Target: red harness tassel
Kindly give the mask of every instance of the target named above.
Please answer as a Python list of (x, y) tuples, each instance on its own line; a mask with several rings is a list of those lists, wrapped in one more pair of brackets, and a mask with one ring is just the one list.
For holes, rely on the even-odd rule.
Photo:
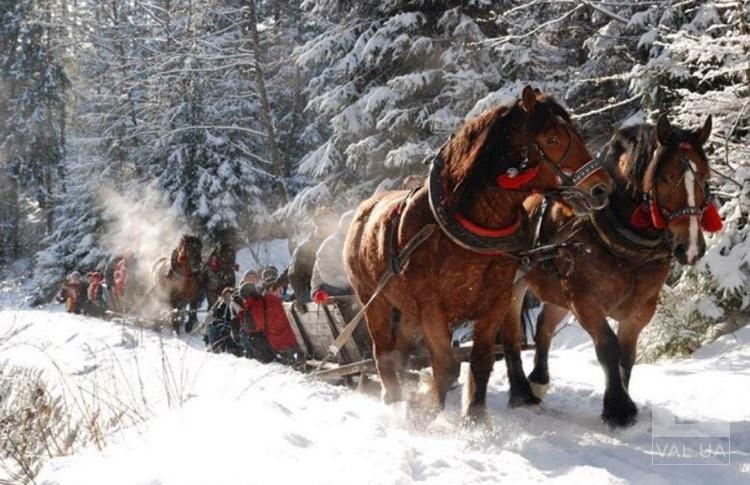
[(723, 223), (720, 215), (716, 207), (713, 203), (709, 203), (704, 208), (701, 220), (701, 226), (704, 231), (709, 232), (717, 232), (721, 230), (723, 226)]
[(538, 172), (538, 167), (533, 167), (519, 174), (511, 176), (506, 173), (498, 176), (496, 181), (498, 186), (504, 189), (517, 189), (522, 187), (527, 184), (537, 176)]
[(651, 218), (653, 223), (653, 226), (657, 229), (665, 229), (666, 225), (665, 221), (656, 201), (651, 200), (650, 205)]
[(644, 229), (653, 227), (652, 219), (650, 214), (645, 204), (640, 204), (635, 210), (632, 214), (630, 218), (629, 222), (631, 226), (637, 229)]

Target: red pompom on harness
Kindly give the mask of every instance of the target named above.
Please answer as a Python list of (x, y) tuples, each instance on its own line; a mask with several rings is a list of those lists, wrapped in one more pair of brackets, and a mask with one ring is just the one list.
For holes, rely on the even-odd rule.
[(508, 174), (507, 172), (502, 174), (497, 177), (496, 182), (498, 186), (504, 189), (517, 189), (526, 185), (538, 175), (538, 165), (523, 172), (513, 175)]
[(650, 200), (650, 209), (651, 219), (654, 227), (660, 230), (665, 228), (666, 226), (661, 210), (655, 200)]
[[(631, 216), (629, 222), (631, 226), (637, 229), (646, 229), (651, 228), (660, 230), (665, 228), (667, 224), (663, 212), (655, 201), (651, 200), (650, 202), (639, 205), (634, 211)], [(707, 203), (703, 208), (701, 214), (701, 227), (703, 231), (712, 233), (720, 231), (723, 226), (723, 222), (717, 208), (713, 203)], [(671, 214), (666, 214), (666, 218), (671, 221), (690, 216), (690, 212), (681, 213), (679, 210), (675, 217), (671, 217)]]
[(720, 231), (723, 227), (723, 222), (717, 208), (713, 203), (709, 203), (704, 207), (702, 216), (701, 221), (701, 226), (704, 231), (709, 232), (716, 232)]

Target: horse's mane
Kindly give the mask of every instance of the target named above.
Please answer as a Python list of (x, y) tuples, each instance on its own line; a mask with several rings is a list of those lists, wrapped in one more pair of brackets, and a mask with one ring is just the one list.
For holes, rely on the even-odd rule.
[(546, 128), (552, 117), (557, 116), (570, 123), (570, 118), (566, 110), (551, 97), (546, 95), (539, 95), (533, 114), (528, 120), (520, 101), (491, 108), (466, 122), (442, 149), (441, 154), (445, 164), (442, 175), (449, 185), (453, 201), (458, 201), (468, 188), (475, 188), (488, 181), (494, 181), (497, 175), (518, 164), (521, 155), (519, 150), (513, 147), (511, 141), (514, 135), (520, 135), (522, 139), (528, 140)]
[(627, 157), (627, 168), (624, 172), (625, 178), (625, 189), (633, 195), (637, 195), (644, 189), (644, 179), (648, 178), (649, 185), (654, 174), (664, 158), (682, 143), (689, 143), (694, 150), (705, 160), (706, 156), (701, 145), (698, 140), (700, 130), (686, 130), (673, 126), (669, 142), (663, 146), (658, 146), (655, 125), (644, 123), (620, 129), (615, 133), (605, 149), (605, 166), (615, 181), (619, 180), (619, 166), (621, 157), (626, 153)]
[(181, 237), (179, 245), (185, 245), (193, 243), (193, 244), (197, 242), (202, 244), (199, 237), (193, 235), (187, 234), (183, 234)]

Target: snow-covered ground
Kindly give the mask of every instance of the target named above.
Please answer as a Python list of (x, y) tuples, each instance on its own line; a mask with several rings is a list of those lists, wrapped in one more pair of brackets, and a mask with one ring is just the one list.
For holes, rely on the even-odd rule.
[[(604, 379), (587, 338), (577, 326), (567, 326), (555, 342), (550, 364), (553, 380), (551, 392), (539, 408), (508, 410), (504, 365), (497, 363), (489, 395), (491, 425), (467, 430), (459, 421), (460, 389), (451, 392), (447, 409), (431, 424), (410, 425), (404, 405), (386, 406), (376, 398), (316, 381), (279, 365), (264, 365), (226, 355), (208, 354), (197, 337), (189, 341), (104, 321), (52, 311), (8, 310), (0, 312), (0, 369), (21, 368), (41, 370), (50, 394), (64, 396), (70, 415), (97, 422), (98, 440), (71, 455), (47, 460), (36, 481), (43, 484), (157, 484), (322, 483), (518, 483), (547, 481), (587, 483), (749, 483), (750, 475), (750, 327), (724, 337), (685, 360), (670, 360), (635, 367), (631, 392), (640, 409), (638, 424), (625, 430), (609, 430), (599, 419)], [(682, 419), (695, 421), (728, 420), (731, 424), (731, 465), (652, 465), (652, 411), (667, 409)], [(530, 354), (523, 357), (530, 370)]]

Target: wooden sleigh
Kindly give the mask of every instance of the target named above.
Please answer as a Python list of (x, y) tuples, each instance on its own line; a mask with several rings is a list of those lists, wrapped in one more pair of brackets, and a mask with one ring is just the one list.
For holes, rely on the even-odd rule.
[[(298, 343), (305, 355), (305, 368), (317, 378), (325, 380), (348, 380), (353, 377), (366, 375), (371, 376), (376, 374), (375, 362), (372, 356), (372, 343), (364, 322), (344, 345), (336, 356), (336, 360), (330, 360), (329, 348), (348, 324), (340, 308), (349, 309), (345, 313), (354, 314), (362, 307), (354, 295), (331, 298), (332, 302), (325, 304), (307, 303), (307, 312), (303, 312), (291, 302), (284, 303), (284, 308)], [(454, 356), (458, 362), (469, 362), (471, 353), (471, 324), (467, 322), (457, 327), (464, 330), (454, 332), (453, 349)], [(416, 371), (430, 366), (430, 360), (425, 347), (421, 347), (416, 353), (410, 357), (408, 365), (409, 370)], [(533, 319), (524, 319), (524, 325), (522, 349), (527, 350), (533, 349)], [(495, 360), (500, 360), (504, 358), (502, 345), (495, 345)]]

